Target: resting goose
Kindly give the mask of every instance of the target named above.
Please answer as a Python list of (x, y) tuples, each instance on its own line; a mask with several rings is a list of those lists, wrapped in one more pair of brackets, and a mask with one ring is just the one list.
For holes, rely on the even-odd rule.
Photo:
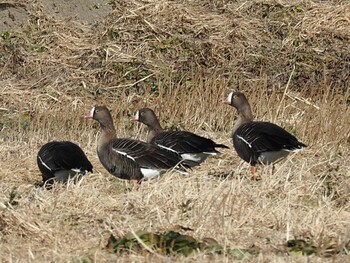
[(98, 140), (97, 153), (100, 160), (105, 169), (111, 174), (119, 178), (130, 180), (133, 185), (136, 186), (140, 183), (142, 179), (148, 179), (159, 176), (168, 170), (174, 168), (180, 172), (185, 173), (185, 170), (178, 167), (178, 166), (182, 159), (176, 153), (170, 154), (165, 150), (153, 145), (148, 144), (137, 140), (116, 137), (116, 132), (110, 112), (105, 106), (95, 106), (86, 117), (96, 120), (100, 124), (101, 134)]
[(180, 154), (185, 163), (192, 167), (200, 164), (210, 155), (220, 155), (221, 153), (215, 149), (216, 147), (221, 148), (229, 148), (222, 144), (217, 144), (212, 140), (187, 131), (164, 131), (160, 125), (158, 120), (153, 110), (148, 108), (143, 108), (138, 110), (135, 115), (131, 117), (131, 120), (138, 121), (148, 126), (148, 133), (147, 142), (176, 153)]
[(286, 157), (291, 152), (298, 152), (307, 146), (285, 130), (275, 124), (268, 122), (253, 121), (253, 117), (250, 105), (244, 94), (240, 92), (231, 92), (224, 101), (224, 103), (232, 106), (237, 109), (238, 119), (233, 127), (232, 136), (234, 148), (240, 157), (251, 165), (252, 179), (256, 180), (256, 166), (258, 163), (267, 164), (273, 164)]
[(70, 178), (74, 177), (78, 173), (83, 175), (87, 172), (92, 172), (93, 166), (87, 158), (82, 149), (77, 145), (69, 141), (52, 141), (42, 146), (37, 155), (37, 164), (42, 174), (43, 182), (45, 185), (46, 181), (48, 185), (52, 184), (54, 178), (58, 181), (65, 182)]

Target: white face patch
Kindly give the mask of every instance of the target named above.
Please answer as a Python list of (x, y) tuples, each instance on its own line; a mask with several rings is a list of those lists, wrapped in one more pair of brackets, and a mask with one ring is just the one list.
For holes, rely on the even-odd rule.
[(139, 111), (137, 111), (134, 117), (134, 119), (138, 121), (139, 119)]
[(230, 92), (227, 98), (227, 101), (230, 105), (232, 102), (233, 92)]
[(95, 111), (95, 107), (93, 107), (90, 112), (90, 116), (93, 117)]

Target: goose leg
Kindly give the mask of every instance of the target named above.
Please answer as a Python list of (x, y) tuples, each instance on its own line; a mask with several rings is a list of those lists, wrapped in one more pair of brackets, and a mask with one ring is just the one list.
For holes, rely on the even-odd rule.
[(256, 166), (251, 166), (251, 171), (252, 175), (251, 179), (255, 181), (257, 181), (257, 178), (256, 173), (257, 169)]
[(137, 189), (138, 187), (141, 183), (141, 182), (142, 181), (133, 179), (131, 180), (130, 181), (133, 189)]
[(271, 173), (272, 176), (275, 172), (277, 170), (275, 168), (275, 164), (272, 164)]

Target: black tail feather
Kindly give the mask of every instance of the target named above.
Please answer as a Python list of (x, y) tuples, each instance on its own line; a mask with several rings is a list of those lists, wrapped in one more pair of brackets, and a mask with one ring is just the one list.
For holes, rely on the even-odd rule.
[(223, 144), (215, 144), (214, 147), (217, 148), (215, 147), (220, 148), (225, 148), (229, 149), (229, 147)]

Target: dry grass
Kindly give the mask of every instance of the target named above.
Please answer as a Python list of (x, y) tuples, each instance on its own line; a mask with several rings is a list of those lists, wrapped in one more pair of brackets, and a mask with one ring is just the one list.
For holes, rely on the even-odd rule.
[[(182, 261), (233, 262), (231, 256), (196, 253), (186, 257), (133, 252), (116, 255), (105, 249), (110, 233), (119, 236), (142, 229), (155, 232), (186, 227), (192, 230), (182, 232), (200, 239), (210, 236), (226, 247), (235, 248), (257, 247), (261, 253), (250, 262), (306, 262), (308, 255), (290, 256), (284, 247), (287, 240), (300, 238), (336, 252), (329, 258), (324, 253), (310, 258), (311, 262), (345, 262), (349, 260), (350, 222), (350, 132), (349, 85), (350, 32), (350, 6), (346, 2), (336, 1), (134, 1), (118, 1), (102, 26), (96, 28), (73, 21), (57, 20), (46, 15), (39, 2), (28, 4), (32, 21), (25, 30), (2, 35), (0, 62), (0, 262), (111, 262), (148, 262)], [(186, 177), (170, 173), (159, 179), (142, 184), (138, 191), (127, 191), (127, 184), (112, 177), (100, 165), (95, 150), (98, 126), (81, 118), (96, 104), (104, 104), (111, 108), (119, 136), (145, 139), (145, 127), (129, 122), (128, 115), (148, 105), (158, 111), (163, 126), (170, 129), (179, 128), (196, 132), (231, 146), (230, 134), (235, 114), (232, 108), (222, 105), (221, 101), (232, 88), (244, 91), (250, 99), (256, 119), (272, 121), (284, 127), (310, 147), (279, 164), (275, 174), (271, 175), (268, 167), (258, 167), (263, 180), (256, 182), (250, 181), (248, 168), (231, 149), (225, 151), (221, 158), (209, 160)], [(34, 186), (41, 179), (35, 161), (37, 151), (44, 142), (67, 139), (76, 142), (84, 149), (96, 169), (78, 185), (57, 185), (51, 192)], [(219, 179), (218, 174), (229, 175)]]

